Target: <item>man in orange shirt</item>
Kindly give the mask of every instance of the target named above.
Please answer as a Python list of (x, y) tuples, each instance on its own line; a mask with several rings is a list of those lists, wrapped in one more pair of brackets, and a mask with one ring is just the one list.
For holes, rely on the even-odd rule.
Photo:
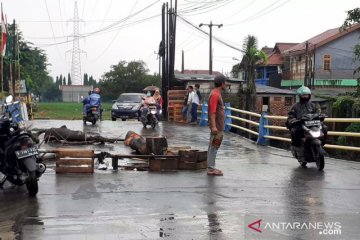
[(207, 158), (208, 164), (208, 168), (207, 175), (222, 176), (223, 172), (220, 170), (215, 168), (215, 161), (217, 153), (222, 141), (223, 137), (223, 133), (225, 126), (225, 112), (223, 100), (221, 95), (222, 91), (224, 91), (226, 87), (226, 83), (227, 77), (221, 74), (215, 76), (214, 81), (215, 88), (211, 92), (209, 97), (208, 106), (208, 119), (209, 125), (211, 132), (210, 141), (209, 145)]

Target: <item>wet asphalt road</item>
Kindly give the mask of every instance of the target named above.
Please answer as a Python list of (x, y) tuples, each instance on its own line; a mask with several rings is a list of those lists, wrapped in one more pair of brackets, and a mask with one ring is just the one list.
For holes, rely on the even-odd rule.
[[(318, 172), (313, 164), (307, 169), (301, 169), (288, 152), (272, 148), (258, 146), (236, 135), (230, 133), (226, 135), (217, 159), (217, 166), (224, 171), (224, 177), (211, 177), (206, 175), (206, 171), (184, 171), (160, 173), (120, 170), (116, 172), (109, 169), (105, 171), (96, 170), (95, 174), (55, 174), (53, 163), (39, 181), (39, 192), (36, 198), (28, 198), (25, 187), (18, 188), (6, 185), (0, 191), (0, 239), (109, 239), (360, 239), (360, 163), (327, 158), (324, 172)], [(167, 123), (161, 123), (156, 131), (148, 129), (144, 130), (139, 122), (105, 121), (95, 126), (83, 126), (82, 121), (35, 121), (33, 127), (38, 128), (59, 127), (65, 123), (71, 129), (100, 134), (109, 137), (124, 137), (129, 129), (147, 136), (165, 135), (170, 146), (190, 146), (194, 149), (207, 150), (209, 132), (208, 128)], [(121, 142), (94, 148), (119, 153), (130, 153)], [(254, 225), (258, 231), (249, 228), (248, 224), (261, 219), (260, 226)], [(335, 228), (323, 228), (326, 223), (337, 224)], [(274, 224), (272, 229), (269, 224)]]

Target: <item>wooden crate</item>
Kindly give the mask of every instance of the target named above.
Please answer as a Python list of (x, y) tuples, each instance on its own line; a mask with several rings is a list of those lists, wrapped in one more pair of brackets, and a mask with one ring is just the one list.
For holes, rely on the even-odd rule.
[(181, 163), (182, 162), (200, 162), (207, 161), (207, 151), (191, 150), (179, 150), (179, 155)]
[(183, 161), (179, 161), (178, 165), (178, 169), (181, 170), (198, 170), (207, 168), (207, 161), (197, 162), (191, 162)]
[(152, 171), (176, 171), (178, 168), (178, 158), (176, 157), (172, 158), (160, 158), (150, 159), (149, 162), (149, 170)]
[(56, 154), (56, 173), (94, 173), (94, 150), (78, 148), (57, 148), (55, 152)]
[(78, 148), (58, 148), (54, 151), (58, 158), (71, 157), (89, 158), (93, 158), (94, 156), (94, 150)]
[(56, 161), (56, 173), (93, 173), (94, 171), (94, 159), (92, 158), (58, 158)]

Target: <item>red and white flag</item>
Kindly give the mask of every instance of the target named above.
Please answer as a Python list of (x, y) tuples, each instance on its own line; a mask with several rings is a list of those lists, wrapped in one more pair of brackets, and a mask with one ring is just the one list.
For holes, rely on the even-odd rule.
[(1, 48), (0, 48), (2, 56), (5, 56), (6, 48), (7, 37), (7, 33), (6, 29), (4, 16), (3, 12), (2, 3), (1, 5)]

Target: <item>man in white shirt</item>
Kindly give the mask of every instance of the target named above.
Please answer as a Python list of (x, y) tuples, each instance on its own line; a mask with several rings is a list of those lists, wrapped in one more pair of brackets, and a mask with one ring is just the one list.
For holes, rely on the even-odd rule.
[(188, 87), (189, 91), (188, 105), (191, 105), (191, 119), (190, 123), (192, 124), (196, 124), (197, 122), (197, 111), (200, 99), (199, 101), (199, 99), (198, 94), (194, 91), (193, 86), (190, 86)]

